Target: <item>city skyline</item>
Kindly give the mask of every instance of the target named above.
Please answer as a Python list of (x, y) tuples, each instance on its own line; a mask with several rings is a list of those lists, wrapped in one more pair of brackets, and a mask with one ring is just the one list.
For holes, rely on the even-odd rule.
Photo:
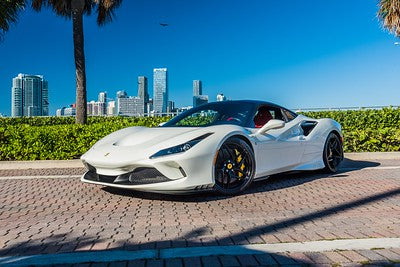
[[(141, 115), (150, 113), (153, 109), (153, 100), (155, 95), (155, 91), (153, 87), (153, 98), (149, 98), (150, 94), (148, 90), (148, 78), (145, 76), (138, 76), (137, 81), (138, 87), (136, 96), (128, 96), (127, 92), (124, 90), (117, 91), (115, 95), (115, 99), (107, 96), (109, 96), (108, 91), (100, 91), (98, 94), (97, 101), (88, 99), (87, 114), (90, 115), (120, 115), (118, 114), (134, 116), (133, 114), (139, 114)], [(193, 101), (192, 106), (195, 106), (206, 103), (209, 101), (208, 95), (202, 95), (202, 80), (192, 80)], [(75, 103), (70, 105), (70, 107), (62, 106), (64, 107), (56, 107), (55, 112), (55, 116), (68, 116), (75, 115)], [(165, 113), (171, 112), (172, 109), (171, 104), (175, 109), (175, 101), (166, 100), (167, 104)], [(129, 108), (125, 107), (123, 111), (119, 111), (120, 107), (119, 98), (124, 98), (123, 102), (125, 106), (130, 106)], [(168, 68), (153, 68), (153, 74), (160, 70), (166, 72)], [(101, 103), (106, 103), (108, 102), (112, 102), (112, 107), (101, 105)], [(136, 112), (137, 105), (142, 105), (139, 109), (143, 108), (143, 112)], [(161, 78), (160, 82), (165, 85), (167, 81), (161, 81), (164, 77), (166, 80), (166, 75)], [(114, 112), (109, 111), (109, 108), (115, 108)], [(127, 112), (128, 109), (134, 109), (134, 112)], [(220, 101), (218, 98), (219, 93), (214, 101)], [(197, 102), (194, 98), (198, 98)], [(183, 107), (187, 109), (187, 106)]]
[[(291, 3), (254, 0), (250, 6), (241, 1), (229, 2), (230, 10), (226, 11), (226, 1), (214, 1), (188, 2), (183, 5), (177, 1), (164, 1), (156, 0), (149, 2), (126, 1), (115, 11), (116, 19), (104, 27), (98, 27), (94, 16), (84, 16), (87, 87), (88, 99), (96, 99), (98, 91), (106, 91), (113, 96), (116, 91), (124, 89), (131, 95), (136, 93), (137, 76), (151, 77), (153, 66), (166, 66), (171, 74), (168, 80), (171, 96), (178, 106), (190, 105), (192, 101), (191, 81), (199, 78), (207, 83), (207, 95), (214, 96), (222, 91), (232, 99), (261, 99), (293, 108), (400, 105), (399, 100), (390, 96), (397, 95), (400, 64), (396, 57), (400, 54), (400, 46), (393, 44), (399, 40), (382, 30), (376, 17), (377, 3), (360, 0), (311, 1)], [(4, 96), (0, 101), (0, 113), (10, 116), (11, 86), (10, 78), (21, 72), (42, 74), (52, 83), (49, 94), (51, 114), (59, 107), (66, 105), (65, 99), (75, 100), (75, 73), (70, 22), (56, 16), (51, 10), (45, 8), (38, 14), (27, 8), (12, 27), (0, 44), (0, 92)], [(290, 21), (279, 15), (283, 9), (290, 17)], [(168, 22), (168, 27), (160, 27), (160, 20)], [(153, 88), (152, 79), (148, 80), (149, 89)], [(20, 41), (22, 36), (30, 43)], [(207, 21), (197, 19), (206, 16)], [(41, 29), (41, 35), (34, 29)]]
[[(128, 96), (125, 90), (117, 91), (115, 99), (107, 97), (107, 92), (98, 92), (98, 101), (91, 100), (87, 101), (87, 115), (94, 116), (114, 116), (118, 115), (127, 116), (133, 116), (158, 115), (156, 114), (163, 115), (173, 113), (203, 104), (208, 103), (209, 100), (208, 95), (202, 95), (202, 80), (193, 80), (192, 84), (193, 86), (193, 106), (179, 107), (175, 107), (175, 102), (167, 99), (167, 103), (166, 112), (158, 112), (154, 109), (153, 98), (149, 98), (148, 85), (148, 78), (144, 76), (138, 76), (138, 83), (137, 96)], [(63, 107), (56, 110), (56, 116), (72, 116), (76, 115), (76, 104), (71, 104), (70, 107)], [(157, 80), (161, 78), (160, 82), (165, 84), (166, 76), (161, 77), (157, 77), (157, 71), (161, 70), (166, 73), (166, 68), (159, 69), (155, 67), (154, 72)], [(218, 94), (216, 97), (216, 101), (223, 101), (227, 99), (220, 96), (224, 94)]]

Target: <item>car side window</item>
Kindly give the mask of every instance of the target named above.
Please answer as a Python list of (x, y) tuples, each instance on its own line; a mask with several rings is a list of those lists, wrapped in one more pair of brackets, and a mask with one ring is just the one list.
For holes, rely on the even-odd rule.
[(284, 114), (285, 120), (287, 122), (288, 122), (296, 118), (297, 117), (297, 113), (296, 115), (295, 113), (285, 109), (282, 109), (282, 113)]
[(275, 107), (267, 106), (260, 106), (257, 111), (253, 119), (255, 129), (256, 128), (260, 128), (268, 122), (269, 120), (274, 119), (284, 120), (284, 118), (280, 109)]

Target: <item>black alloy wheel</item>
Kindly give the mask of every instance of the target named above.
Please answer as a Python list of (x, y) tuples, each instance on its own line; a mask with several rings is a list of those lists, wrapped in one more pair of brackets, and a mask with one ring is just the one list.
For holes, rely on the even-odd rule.
[(251, 183), (254, 177), (255, 165), (254, 153), (248, 144), (241, 139), (233, 137), (224, 142), (220, 149), (218, 150), (218, 154), (215, 163), (215, 169), (214, 174), (215, 180), (215, 184), (214, 188), (220, 193), (227, 195), (231, 195), (239, 193), (247, 188)]
[(328, 137), (325, 143), (323, 154), (323, 158), (325, 166), (325, 170), (328, 172), (332, 173), (336, 173), (338, 171), (338, 167), (342, 161), (344, 157), (343, 152), (343, 144), (341, 140), (338, 135), (332, 132), (328, 135)]

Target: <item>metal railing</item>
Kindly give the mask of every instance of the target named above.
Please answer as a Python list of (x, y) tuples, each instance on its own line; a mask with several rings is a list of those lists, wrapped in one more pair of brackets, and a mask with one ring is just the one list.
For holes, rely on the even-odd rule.
[(320, 108), (303, 108), (291, 109), (297, 112), (317, 111), (337, 111), (356, 110), (369, 110), (367, 109), (379, 110), (385, 108), (400, 108), (400, 106), (398, 105), (392, 105), (388, 106), (366, 106), (356, 107), (358, 106), (352, 107), (340, 107)]

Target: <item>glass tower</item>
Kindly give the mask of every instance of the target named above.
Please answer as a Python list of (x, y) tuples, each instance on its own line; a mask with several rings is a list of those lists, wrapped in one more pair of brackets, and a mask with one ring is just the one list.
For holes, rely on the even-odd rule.
[(138, 97), (144, 100), (144, 102), (146, 105), (149, 101), (148, 86), (148, 82), (147, 77), (143, 76), (139, 76), (138, 79)]
[(197, 96), (202, 95), (202, 82), (199, 80), (193, 80), (193, 96)]
[(42, 75), (37, 75), (19, 74), (17, 77), (13, 78), (12, 89), (12, 117), (31, 116), (49, 116), (48, 104), (48, 82), (44, 79)]
[(153, 71), (153, 91), (154, 95), (153, 100), (153, 104), (154, 112), (157, 113), (167, 113), (168, 97), (167, 75), (167, 68), (155, 68)]

